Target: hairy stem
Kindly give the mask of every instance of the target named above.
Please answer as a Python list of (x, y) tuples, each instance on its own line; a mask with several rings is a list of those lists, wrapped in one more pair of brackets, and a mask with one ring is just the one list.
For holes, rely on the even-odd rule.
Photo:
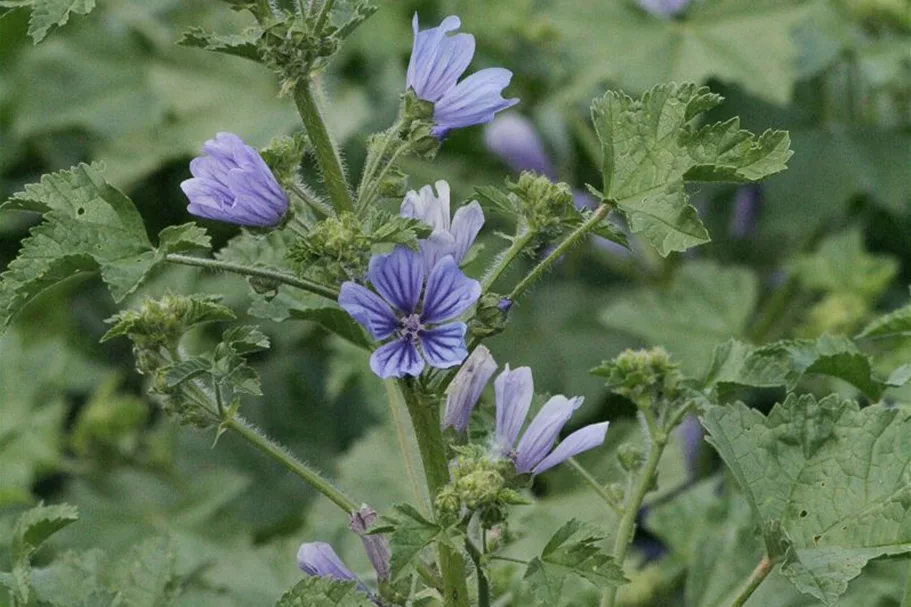
[(224, 426), (234, 431), (271, 458), (302, 479), (346, 512), (350, 514), (358, 510), (357, 505), (318, 473), (292, 455), (283, 447), (268, 437), (241, 417), (235, 415), (223, 421)]
[(765, 579), (773, 569), (775, 562), (765, 555), (760, 561), (749, 577), (730, 599), (723, 603), (731, 607), (742, 607), (753, 593)]
[(416, 503), (420, 511), (426, 516), (430, 515), (431, 506), (426, 495), (422, 490), (419, 478), (419, 464), (415, 459), (412, 446), (408, 440), (408, 432), (409, 428), (403, 414), (407, 408), (402, 394), (394, 380), (388, 379), (383, 381), (386, 391), (391, 413), (404, 463), (410, 487)]
[(334, 1), (335, 0), (325, 0), (314, 27), (314, 35), (319, 36), (325, 24), (328, 20)]
[(555, 261), (559, 259), (573, 246), (607, 216), (613, 206), (608, 203), (602, 203), (587, 220), (562, 241), (547, 257), (537, 264), (533, 270), (521, 281), (517, 284), (509, 295), (509, 299), (514, 301), (519, 297), (546, 272)]
[[(414, 429), (424, 469), (428, 491), (432, 502), (434, 497), (449, 481), (449, 471), (447, 463), (438, 407), (434, 404), (423, 402), (406, 383), (400, 384)], [(443, 581), (443, 594), (445, 607), (469, 607), (467, 585), (465, 577), (465, 565), (462, 555), (448, 546), (438, 543), (439, 563)]]
[(176, 254), (169, 254), (165, 256), (166, 261), (177, 264), (199, 267), (219, 271), (224, 271), (271, 280), (310, 292), (325, 297), (334, 301), (338, 299), (338, 290), (332, 287), (306, 279), (299, 278), (282, 272), (212, 259)]
[(521, 233), (516, 235), (510, 247), (498, 256), (493, 266), (488, 269), (483, 278), (481, 284), (483, 292), (487, 292), (504, 272), (523, 251), (534, 237), (534, 233), (525, 228)]
[(568, 462), (613, 512), (619, 515), (621, 511), (599, 481), (574, 458), (570, 458)]
[[(394, 151), (375, 177), (373, 175), (376, 167), (371, 167), (371, 174), (369, 178), (365, 176), (366, 181), (362, 183), (361, 190), (358, 197), (357, 208), (359, 210), (365, 208), (376, 199), (377, 191), (382, 181), (395, 164), (401, 155), (407, 152), (411, 148), (407, 143), (403, 143)], [(381, 156), (376, 162), (382, 162)], [(385, 155), (385, 146), (383, 153)]]
[[(329, 134), (314, 95), (314, 87), (310, 80), (302, 80), (294, 87), (294, 99), (308, 135), (314, 147), (315, 156), (324, 180), (329, 197), (337, 213), (353, 211), (353, 204), (339, 153)], [(321, 20), (331, 6), (333, 0), (327, 0), (320, 14)]]
[(466, 538), (465, 544), (469, 555), (476, 568), (477, 575), (478, 597), (478, 607), (490, 607), (490, 589), (486, 574), (483, 569), (482, 558), (482, 553), (470, 540)]
[[(633, 538), (637, 515), (646, 495), (650, 489), (662, 454), (667, 441), (667, 436), (665, 432), (658, 429), (653, 416), (646, 416), (648, 436), (646, 442), (650, 444), (649, 452), (645, 463), (640, 471), (632, 490), (627, 496), (624, 504), (623, 515), (619, 524), (613, 550), (613, 557), (616, 563), (622, 567), (630, 544)], [(610, 587), (604, 590), (600, 607), (614, 607), (618, 591), (618, 587)]]

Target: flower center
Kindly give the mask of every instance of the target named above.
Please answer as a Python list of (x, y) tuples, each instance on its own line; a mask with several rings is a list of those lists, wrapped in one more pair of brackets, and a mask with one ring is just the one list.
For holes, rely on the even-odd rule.
[(415, 313), (404, 317), (400, 321), (400, 327), (399, 332), (402, 338), (415, 343), (418, 342), (420, 334), (424, 329), (424, 326), (421, 322), (420, 314)]

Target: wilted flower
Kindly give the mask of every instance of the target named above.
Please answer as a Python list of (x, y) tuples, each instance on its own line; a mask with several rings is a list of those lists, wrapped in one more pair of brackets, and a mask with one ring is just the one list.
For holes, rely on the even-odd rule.
[(218, 133), (215, 139), (209, 140), (203, 146), (204, 155), (191, 160), (190, 167), (193, 178), (181, 182), (181, 188), (189, 199), (188, 211), (197, 216), (246, 226), (263, 227), (275, 226), (280, 222), (288, 207), (288, 199), (271, 171), (257, 151), (243, 142), (238, 136), (228, 133)]
[(532, 171), (546, 176), (553, 180), (557, 178), (553, 163), (546, 152), (543, 144), (531, 121), (517, 113), (511, 112), (500, 116), (488, 125), (485, 130), (485, 142), (488, 148), (515, 172)]
[(637, 0), (638, 4), (645, 10), (653, 15), (664, 18), (670, 18), (679, 14), (685, 10), (691, 0)]
[(429, 273), (439, 260), (448, 255), (452, 256), (457, 263), (461, 263), (478, 234), (484, 223), (484, 214), (478, 202), (474, 201), (459, 208), (450, 221), (450, 188), (446, 181), (440, 180), (435, 183), (436, 195), (431, 185), (426, 185), (419, 191), (408, 191), (402, 203), (400, 211), (401, 216), (417, 219), (433, 227), (433, 232), (427, 239), (419, 241), (425, 272)]
[(471, 413), (486, 385), (496, 370), (496, 363), (487, 348), (479, 345), (471, 354), (455, 376), (449, 387), (443, 421), (443, 428), (451, 427), (458, 432), (464, 432), (468, 425)]
[[(452, 255), (444, 257), (430, 271), (424, 288), (425, 270), (420, 254), (402, 246), (397, 246), (392, 253), (376, 255), (369, 261), (368, 278), (378, 294), (350, 280), (341, 286), (339, 304), (377, 340), (393, 339), (376, 350), (370, 358), (371, 370), (382, 378), (420, 375), (426, 363), (435, 368), (449, 368), (462, 362), (468, 355), (464, 340), (467, 327), (463, 322), (448, 322), (466, 311), (480, 296), (481, 284), (463, 275)], [(425, 294), (421, 303), (422, 287)]]
[(389, 579), (390, 573), (390, 563), (391, 555), (388, 541), (385, 536), (377, 534), (367, 534), (368, 530), (376, 521), (378, 516), (375, 510), (366, 505), (362, 505), (360, 509), (352, 514), (349, 520), (349, 528), (360, 536), (368, 557), (381, 581)]
[(518, 103), (518, 99), (504, 99), (501, 93), (511, 80), (512, 72), (502, 68), (487, 68), (473, 74), (458, 83), (459, 78), (467, 68), (473, 57), (475, 49), (474, 37), (469, 34), (449, 34), (460, 28), (461, 23), (459, 17), (451, 16), (444, 19), (440, 26), (420, 32), (418, 17), (415, 13), (413, 20), (414, 44), (407, 72), (406, 86), (420, 99), (434, 104), (432, 135), (438, 139), (443, 139), (450, 130), (490, 122), (496, 113)]

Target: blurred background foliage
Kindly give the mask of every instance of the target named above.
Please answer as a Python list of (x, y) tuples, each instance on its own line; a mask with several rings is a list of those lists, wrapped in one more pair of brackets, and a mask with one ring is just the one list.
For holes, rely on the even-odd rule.
[[(755, 343), (830, 333), (853, 335), (873, 316), (906, 303), (911, 275), (911, 4), (905, 0), (695, 0), (681, 20), (657, 20), (626, 0), (382, 0), (379, 12), (357, 31), (322, 79), (330, 130), (342, 145), (352, 175), (362, 166), (366, 136), (391, 124), (398, 107), (411, 41), (411, 15), (417, 10), (426, 26), (454, 13), (477, 39), (476, 66), (504, 65), (516, 73), (509, 92), (523, 100), (516, 110), (533, 122), (560, 177), (578, 189), (600, 184), (598, 146), (587, 115), (590, 99), (610, 87), (634, 94), (667, 80), (705, 82), (728, 99), (709, 120), (740, 116), (746, 129), (790, 129), (795, 154), (788, 171), (747, 192), (711, 185), (691, 192), (714, 241), (688, 254), (662, 259), (640, 241), (629, 256), (594, 243), (567, 256), (555, 272), (515, 309), (508, 331), (489, 344), (500, 363), (532, 366), (538, 391), (585, 395), (587, 416), (573, 423), (611, 419), (610, 446), (582, 458), (603, 481), (617, 477), (611, 449), (637, 435), (630, 404), (608, 394), (587, 371), (628, 346), (663, 344), (693, 377), (704, 373), (714, 346), (734, 337)], [(100, 547), (114, 561), (151, 537), (164, 536), (176, 546), (176, 569), (187, 589), (178, 606), (260, 607), (271, 603), (299, 577), (293, 554), (302, 539), (333, 541), (346, 562), (369, 568), (344, 520), (297, 481), (229, 435), (212, 450), (212, 437), (175, 427), (146, 399), (126, 339), (98, 345), (115, 306), (98, 279), (79, 279), (56, 287), (29, 306), (0, 340), (0, 539), (7, 535), (15, 513), (40, 500), (76, 504), (82, 519), (53, 539), (55, 552)], [(248, 23), (224, 4), (201, 0), (103, 0), (89, 16), (75, 16), (36, 47), (28, 36), (28, 10), (10, 10), (0, 21), (0, 200), (46, 173), (92, 159), (106, 163), (108, 179), (135, 199), (151, 233), (188, 219), (178, 183), (189, 176), (187, 162), (214, 133), (228, 129), (257, 147), (300, 127), (292, 101), (278, 97), (274, 75), (247, 60), (179, 47), (175, 42), (190, 25), (231, 32)], [(379, 510), (410, 497), (382, 384), (367, 374), (364, 354), (307, 322), (271, 323), (255, 305), (248, 311), (273, 340), (273, 348), (255, 358), (266, 396), (244, 402), (245, 416)], [(624, 605), (713, 605), (752, 569), (760, 550), (741, 496), (717, 491), (711, 457), (682, 434), (663, 466), (637, 543), (643, 566), (621, 594)], [(545, 474), (534, 486), (540, 503), (522, 509), (513, 528), (516, 551), (541, 544), (570, 515), (613, 524), (570, 469)], [(434, 164), (409, 160), (410, 188), (447, 178), (458, 201), (470, 198), (476, 185), (501, 182), (510, 169), (486, 147), (483, 128), (454, 132)], [(250, 308), (249, 289), (241, 279), (174, 267), (161, 272), (130, 299), (172, 290), (217, 293), (238, 313)], [(898, 606), (906, 564), (881, 559), (854, 582), (839, 606)], [(35, 216), (7, 212), (0, 216), (0, 269), (13, 258)], [(815, 604), (775, 576), (747, 603), (753, 607)], [(911, 338), (879, 346), (884, 373), (911, 359)], [(523, 606), (518, 573), (505, 569), (496, 585)], [(752, 406), (767, 409), (781, 393), (756, 390), (737, 395)], [(478, 266), (502, 246), (491, 216)], [(815, 379), (806, 388), (857, 396), (847, 384)], [(238, 232), (233, 226), (204, 223), (219, 247)], [(582, 587), (567, 594), (568, 605), (596, 604)], [(892, 403), (911, 404), (908, 387), (885, 394)], [(204, 330), (191, 336), (205, 344), (216, 338)]]

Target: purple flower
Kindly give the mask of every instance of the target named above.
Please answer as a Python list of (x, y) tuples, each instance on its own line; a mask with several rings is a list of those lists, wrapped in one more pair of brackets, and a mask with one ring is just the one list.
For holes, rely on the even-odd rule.
[(425, 271), (421, 255), (403, 246), (397, 246), (391, 254), (373, 256), (369, 265), (368, 278), (377, 293), (351, 281), (345, 282), (340, 290), (339, 304), (377, 340), (392, 339), (377, 349), (370, 358), (371, 370), (381, 378), (419, 376), (426, 363), (435, 368), (449, 368), (462, 362), (468, 355), (464, 339), (467, 326), (461, 322), (449, 322), (467, 310), (480, 296), (481, 284), (463, 275), (452, 255), (444, 257), (431, 269), (424, 285)]
[(385, 536), (377, 534), (367, 534), (369, 528), (374, 525), (378, 517), (377, 512), (365, 504), (360, 509), (352, 514), (349, 520), (349, 528), (360, 536), (366, 552), (375, 570), (380, 581), (388, 580), (390, 576), (390, 563), (391, 555), (388, 541)]
[(307, 574), (312, 576), (329, 577), (341, 581), (355, 581), (362, 585), (358, 579), (340, 559), (329, 544), (321, 542), (302, 543), (298, 551), (297, 556), (299, 568)]
[(275, 226), (280, 222), (288, 207), (288, 199), (271, 171), (257, 151), (243, 142), (238, 136), (228, 133), (218, 133), (215, 139), (209, 140), (202, 147), (204, 155), (193, 159), (189, 165), (193, 178), (181, 182), (181, 188), (189, 199), (188, 211), (196, 216), (248, 226), (263, 227)]
[(730, 222), (729, 231), (732, 237), (736, 239), (741, 239), (749, 235), (754, 229), (763, 205), (763, 196), (761, 186), (757, 184), (747, 184), (737, 188), (734, 199), (734, 207)]
[(485, 130), (485, 142), (488, 148), (515, 172), (532, 171), (546, 176), (552, 180), (556, 180), (556, 172), (553, 164), (546, 152), (543, 144), (531, 121), (519, 114), (511, 112), (497, 117)]
[(518, 99), (504, 99), (501, 93), (511, 80), (512, 72), (502, 68), (487, 68), (473, 74), (458, 83), (459, 77), (464, 73), (473, 57), (475, 49), (474, 37), (469, 34), (449, 34), (460, 28), (461, 23), (459, 17), (451, 16), (444, 19), (440, 26), (419, 32), (418, 14), (413, 19), (414, 45), (407, 72), (406, 87), (412, 89), (418, 98), (434, 104), (432, 135), (441, 141), (450, 130), (490, 122), (496, 113), (518, 103)]
[(419, 244), (424, 264), (425, 272), (429, 273), (439, 260), (448, 255), (452, 256), (459, 265), (461, 263), (478, 234), (484, 223), (484, 214), (478, 202), (474, 201), (458, 209), (450, 222), (450, 188), (446, 181), (440, 180), (435, 183), (436, 195), (431, 185), (426, 185), (417, 192), (412, 190), (407, 193), (400, 208), (400, 216), (413, 218), (431, 226), (433, 233)]
[(472, 353), (460, 369), (450, 384), (448, 392), (442, 427), (451, 427), (460, 433), (465, 431), (468, 425), (471, 413), (486, 385), (496, 370), (497, 365), (487, 348), (479, 345)]
[(690, 2), (690, 0), (637, 0), (638, 4), (645, 10), (651, 14), (663, 18), (671, 18), (679, 14), (684, 11)]

